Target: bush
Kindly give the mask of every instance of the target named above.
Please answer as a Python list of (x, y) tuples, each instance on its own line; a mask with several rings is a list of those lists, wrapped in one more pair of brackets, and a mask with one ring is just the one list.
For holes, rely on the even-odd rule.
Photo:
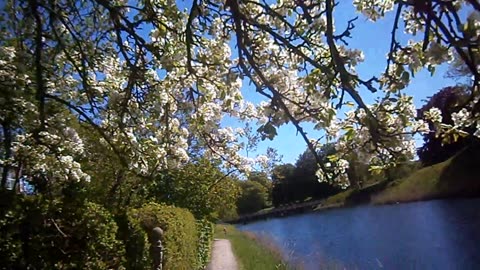
[(165, 249), (164, 254), (164, 269), (169, 270), (191, 270), (197, 268), (197, 248), (198, 238), (196, 222), (193, 216), (188, 210), (162, 204), (152, 203), (148, 203), (141, 208), (130, 210), (128, 214), (129, 232), (127, 243), (127, 263), (128, 269), (150, 269), (152, 264), (149, 252), (149, 242), (148, 235), (154, 227), (161, 227), (164, 233), (163, 245)]
[(214, 231), (214, 227), (212, 223), (205, 219), (197, 221), (198, 238), (197, 261), (197, 269), (205, 269), (210, 259), (211, 250)]
[(0, 218), (0, 228), (2, 235), (0, 242), (2, 253), (0, 264), (5, 269), (117, 269), (121, 266), (124, 253), (121, 242), (116, 239), (117, 227), (109, 212), (97, 204), (86, 202), (82, 202), (74, 204), (67, 204), (59, 200), (47, 200), (39, 196), (17, 198), (14, 203), (9, 205), (7, 209), (2, 207), (6, 214)]

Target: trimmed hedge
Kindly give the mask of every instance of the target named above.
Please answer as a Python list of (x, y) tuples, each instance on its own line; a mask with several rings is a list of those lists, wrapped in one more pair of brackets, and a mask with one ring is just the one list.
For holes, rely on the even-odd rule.
[(164, 233), (163, 245), (165, 249), (164, 256), (164, 270), (188, 270), (197, 269), (198, 239), (196, 221), (193, 216), (188, 210), (163, 204), (149, 203), (138, 209), (133, 209), (128, 212), (129, 235), (127, 242), (127, 265), (128, 269), (151, 269), (152, 262), (150, 256), (148, 235), (154, 227), (161, 227)]
[(197, 260), (197, 269), (202, 270), (200, 269), (205, 269), (210, 259), (214, 230), (214, 225), (206, 219), (197, 221), (198, 239)]

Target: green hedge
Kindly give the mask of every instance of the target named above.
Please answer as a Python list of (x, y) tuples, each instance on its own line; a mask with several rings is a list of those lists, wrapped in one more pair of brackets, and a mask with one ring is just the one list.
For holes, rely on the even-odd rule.
[[(164, 270), (183, 270), (204, 269), (210, 256), (213, 234), (213, 225), (206, 220), (196, 221), (188, 210), (162, 204), (150, 203), (139, 209), (130, 210), (124, 217), (117, 217), (117, 224), (109, 212), (98, 204), (83, 202), (66, 203), (60, 200), (47, 200), (39, 196), (19, 197), (0, 200), (0, 232), (0, 249), (3, 253), (0, 257), (0, 269), (123, 269), (151, 269), (148, 235), (152, 228), (158, 226), (164, 230)], [(118, 239), (118, 235), (124, 240), (124, 246)]]
[(207, 265), (210, 259), (211, 250), (212, 246), (214, 230), (214, 227), (212, 223), (205, 219), (197, 221), (198, 238), (197, 261), (197, 266), (199, 270), (204, 269)]
[(127, 244), (127, 265), (128, 269), (151, 269), (151, 260), (149, 252), (149, 246), (148, 235), (154, 227), (159, 227), (163, 229), (164, 233), (163, 245), (165, 249), (164, 256), (164, 270), (191, 270), (197, 268), (197, 249), (198, 237), (196, 225), (196, 221), (193, 216), (188, 210), (162, 204), (153, 203), (149, 203), (138, 209), (133, 209), (128, 212), (129, 233)]
[(99, 205), (88, 202), (83, 202), (72, 204), (67, 204), (59, 200), (47, 200), (39, 196), (23, 197), (19, 196), (14, 202), (8, 205), (2, 205), (2, 215), (0, 219), (0, 230), (3, 234), (0, 238), (0, 249), (3, 253), (0, 257), (0, 265), (4, 269), (117, 269), (121, 267), (123, 258), (125, 253), (120, 241), (116, 240), (117, 226), (109, 212)]

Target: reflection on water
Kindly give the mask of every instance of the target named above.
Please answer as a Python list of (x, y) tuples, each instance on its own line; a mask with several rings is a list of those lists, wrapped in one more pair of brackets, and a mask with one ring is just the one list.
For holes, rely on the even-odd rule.
[(443, 200), (384, 206), (364, 206), (347, 209), (339, 209), (278, 219), (273, 219), (240, 226), (240, 230), (246, 230), (265, 235), (277, 243), (292, 262), (303, 265), (307, 269), (451, 269), (480, 269), (480, 199), (470, 199), (468, 200)]

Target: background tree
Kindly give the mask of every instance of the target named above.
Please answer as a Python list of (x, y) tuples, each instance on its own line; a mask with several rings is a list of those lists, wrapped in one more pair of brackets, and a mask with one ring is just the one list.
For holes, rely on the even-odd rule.
[(271, 200), (272, 190), (273, 185), (272, 181), (268, 176), (266, 172), (260, 171), (255, 171), (250, 173), (248, 177), (248, 181), (251, 181), (259, 183), (266, 189), (267, 193), (267, 205), (271, 204)]
[[(339, 192), (341, 190), (328, 182), (319, 182), (316, 172), (318, 171), (318, 164), (314, 154), (308, 149), (298, 157), (295, 165), (289, 164), (285, 164), (275, 167), (272, 173), (273, 186), (272, 193), (272, 203), (276, 206), (287, 203), (300, 202), (308, 198), (313, 199), (319, 199), (324, 198)], [(326, 144), (317, 152), (317, 156), (321, 158), (323, 164), (326, 165), (329, 161), (328, 156), (335, 154), (335, 146), (332, 144)]]
[(272, 191), (272, 203), (275, 207), (280, 205), (291, 201), (293, 197), (292, 191), (289, 186), (290, 180), (294, 176), (295, 166), (292, 164), (281, 164), (273, 168), (271, 177), (273, 182)]
[(258, 182), (254, 181), (246, 180), (248, 181), (239, 181), (238, 183), (241, 188), (241, 196), (237, 200), (237, 210), (239, 214), (247, 214), (256, 212), (266, 207), (267, 203), (268, 196), (268, 192), (267, 188)]
[(265, 172), (257, 171), (253, 171), (255, 172), (251, 172), (248, 177), (248, 181), (252, 181), (257, 182), (263, 186), (267, 189), (270, 189), (272, 184), (270, 180)]
[(190, 210), (197, 219), (201, 219), (206, 218), (213, 221), (235, 215), (235, 203), (241, 191), (237, 185), (235, 180), (221, 172), (215, 164), (206, 159), (201, 159), (197, 161), (189, 163), (182, 168), (169, 170), (158, 176), (148, 189), (149, 195), (149, 199), (170, 204)]
[[(316, 173), (318, 166), (314, 155), (307, 148), (297, 159), (293, 176), (291, 178), (291, 185), (296, 191), (296, 199), (303, 200), (309, 197), (317, 199), (324, 198), (336, 193), (340, 190), (327, 182), (319, 182)], [(332, 144), (326, 144), (318, 151), (318, 155), (324, 164), (329, 163), (328, 156), (335, 154), (335, 146)]]
[[(418, 113), (419, 117), (424, 117), (425, 113), (433, 108), (437, 108), (441, 114), (441, 123), (449, 125), (455, 125), (451, 114), (459, 112), (463, 104), (467, 101), (470, 96), (470, 92), (465, 86), (455, 86), (451, 87), (446, 87), (442, 89), (437, 93), (428, 99), (427, 103), (419, 109)], [(448, 143), (443, 136), (436, 132), (432, 131), (423, 135), (424, 144), (417, 151), (419, 157), (423, 165), (427, 166), (441, 162), (446, 160), (468, 145), (472, 142), (472, 138), (467, 138), (459, 135), (454, 142)], [(429, 122), (430, 129), (434, 131), (434, 126), (432, 122)]]

